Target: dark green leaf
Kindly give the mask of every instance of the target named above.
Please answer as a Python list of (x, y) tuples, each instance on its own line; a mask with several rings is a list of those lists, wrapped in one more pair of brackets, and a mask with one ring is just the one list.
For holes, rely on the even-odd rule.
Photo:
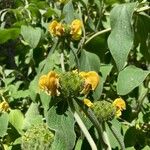
[(20, 32), (20, 29), (17, 28), (3, 29), (0, 28), (0, 44), (4, 43), (11, 39), (15, 39), (19, 36)]

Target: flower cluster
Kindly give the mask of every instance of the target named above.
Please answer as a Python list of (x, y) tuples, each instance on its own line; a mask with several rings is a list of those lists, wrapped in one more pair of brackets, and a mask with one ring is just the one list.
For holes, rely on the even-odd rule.
[(104, 101), (98, 101), (93, 103), (88, 99), (84, 99), (83, 101), (85, 105), (92, 109), (97, 117), (100, 121), (105, 121), (109, 120), (114, 117), (118, 117), (117, 118), (121, 116), (122, 115), (122, 111), (126, 109), (126, 105), (125, 102), (122, 98), (118, 98), (116, 99), (115, 99), (113, 103), (108, 102), (103, 100)]
[(82, 34), (82, 24), (80, 20), (78, 19), (76, 19), (72, 21), (71, 25), (68, 26), (68, 25), (60, 23), (61, 22), (58, 22), (55, 20), (50, 23), (48, 27), (48, 31), (54, 36), (56, 36), (61, 37), (66, 35), (67, 36), (69, 34), (73, 40), (79, 40)]
[(39, 80), (39, 85), (40, 89), (44, 90), (46, 93), (52, 96), (59, 96), (60, 94), (64, 97), (72, 97), (79, 96), (79, 94), (83, 94), (86, 96), (91, 91), (95, 90), (99, 82), (99, 77), (97, 73), (93, 71), (85, 72), (80, 72), (78, 73), (77, 71), (61, 73), (59, 74), (55, 73), (57, 72), (51, 71), (46, 75), (42, 75)]

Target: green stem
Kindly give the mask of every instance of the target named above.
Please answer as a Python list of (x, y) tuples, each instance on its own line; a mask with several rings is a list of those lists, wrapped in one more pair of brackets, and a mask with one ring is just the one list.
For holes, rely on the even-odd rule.
[(111, 28), (107, 28), (109, 29), (105, 29), (96, 33), (89, 38), (88, 38), (86, 42), (85, 40), (85, 45), (90, 42), (94, 37), (95, 39), (95, 37), (108, 32), (111, 31)]
[(59, 40), (57, 39), (55, 39), (54, 44), (50, 50), (49, 54), (47, 55), (49, 56), (55, 51), (57, 44), (58, 46)]
[(103, 122), (102, 125), (103, 131), (102, 136), (104, 140), (104, 141), (108, 147), (107, 146), (107, 150), (112, 150), (111, 147), (109, 139), (106, 131), (105, 122)]
[(134, 108), (136, 115), (138, 115), (141, 109), (142, 104), (144, 100), (148, 93), (149, 93), (150, 89), (146, 89), (140, 97), (139, 97), (137, 105), (135, 109)]
[(102, 136), (103, 134), (103, 130), (101, 125), (94, 114), (92, 110), (89, 108), (84, 107), (83, 104), (79, 103), (81, 102), (77, 100), (76, 101), (81, 108), (83, 110), (87, 117), (88, 117), (95, 127), (98, 133), (99, 137), (99, 142), (101, 147), (99, 148), (102, 150), (106, 150), (108, 146), (107, 146), (105, 142), (106, 140), (102, 138), (106, 138)]
[(120, 137), (117, 130), (114, 128), (110, 122), (108, 122), (108, 125), (114, 136), (118, 142), (121, 148), (121, 150), (125, 150), (125, 146), (123, 140), (120, 140), (123, 138), (120, 138)]
[(70, 47), (75, 58), (76, 63), (77, 67), (78, 71), (79, 69), (79, 60), (76, 53), (76, 49), (74, 47), (72, 41), (70, 44)]
[(5, 150), (5, 149), (1, 140), (0, 141), (1, 150)]
[(72, 103), (70, 99), (68, 102), (73, 114), (75, 119), (79, 126), (86, 138), (90, 145), (92, 150), (97, 150), (97, 147), (95, 143), (87, 129), (83, 122), (78, 114), (75, 110), (73, 103)]
[(63, 51), (60, 55), (60, 60), (62, 71), (63, 72), (65, 72), (64, 60), (64, 56)]
[(150, 10), (150, 7), (149, 6), (145, 6), (141, 8), (140, 7), (137, 11), (136, 9), (136, 12), (140, 12)]

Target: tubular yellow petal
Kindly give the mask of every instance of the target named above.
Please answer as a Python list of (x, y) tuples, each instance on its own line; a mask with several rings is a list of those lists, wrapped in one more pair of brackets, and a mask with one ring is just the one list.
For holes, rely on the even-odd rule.
[(93, 104), (90, 100), (85, 98), (83, 101), (83, 103), (89, 107), (92, 107), (93, 105)]
[(0, 103), (0, 111), (7, 112), (9, 109), (10, 108), (8, 103), (5, 101), (4, 101)]
[(42, 75), (39, 80), (39, 85), (40, 89), (44, 90), (49, 94), (52, 96), (57, 95), (59, 95), (59, 90), (58, 92), (59, 84), (59, 78), (58, 74), (57, 74), (53, 71), (51, 71), (47, 74), (49, 75)]
[(47, 86), (48, 90), (52, 96), (54, 95), (58, 95), (59, 93), (58, 94), (59, 81), (59, 77), (54, 71), (50, 71), (52, 72), (49, 72), (47, 76), (48, 78), (48, 82)]
[(121, 111), (126, 109), (126, 105), (124, 100), (122, 98), (118, 98), (114, 100), (113, 104), (117, 109), (121, 110)]
[(42, 75), (39, 80), (39, 88), (43, 90), (47, 90), (47, 84), (48, 86), (47, 82), (48, 80), (47, 75)]
[(116, 109), (116, 117), (120, 117), (122, 115), (122, 111), (126, 109), (126, 105), (124, 100), (122, 98), (118, 98), (114, 100), (113, 105)]
[(92, 71), (88, 72), (80, 72), (79, 75), (85, 79), (85, 89), (87, 89), (87, 85), (89, 89), (89, 84), (91, 86), (91, 90), (95, 90), (98, 84), (100, 79), (99, 80), (99, 76), (95, 71)]
[(70, 34), (71, 34), (73, 39), (75, 40), (79, 40), (82, 34), (82, 24), (80, 20), (79, 19), (75, 19), (71, 24), (71, 29)]
[(62, 24), (57, 22), (56, 20), (55, 20), (51, 22), (48, 27), (48, 30), (52, 35), (57, 36), (62, 36), (64, 33), (64, 28)]

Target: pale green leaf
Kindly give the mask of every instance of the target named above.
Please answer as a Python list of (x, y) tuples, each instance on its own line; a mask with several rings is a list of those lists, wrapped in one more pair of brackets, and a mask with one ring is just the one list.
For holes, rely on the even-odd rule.
[(32, 48), (36, 48), (40, 40), (41, 36), (41, 29), (37, 27), (35, 28), (34, 28), (30, 26), (26, 26), (22, 25), (21, 28), (21, 34), (23, 37), (25, 42)]
[(27, 129), (33, 125), (34, 125), (44, 122), (42, 120), (42, 116), (39, 114), (38, 105), (37, 103), (31, 103), (31, 104), (28, 110), (25, 115), (25, 121), (24, 119), (23, 129)]
[(134, 66), (129, 66), (127, 67), (119, 73), (117, 81), (117, 93), (120, 95), (125, 95), (132, 91), (135, 88), (141, 84), (145, 79), (150, 72), (150, 71), (145, 71), (141, 69)]
[(128, 54), (132, 47), (133, 46), (134, 34), (132, 26), (132, 18), (135, 6), (136, 6), (136, 3), (125, 3), (127, 4), (122, 4), (117, 6), (113, 8), (110, 15), (111, 27), (111, 34), (109, 35), (108, 42), (108, 46), (113, 57), (117, 66), (118, 70), (121, 70), (124, 66), (127, 59)]
[(11, 110), (9, 114), (9, 121), (18, 132), (20, 133), (22, 130), (24, 119), (24, 117), (22, 113), (19, 109), (13, 109), (15, 110)]
[(70, 111), (66, 110), (65, 112), (58, 112), (60, 111), (58, 107), (53, 107), (48, 111), (47, 118), (47, 122), (50, 128), (51, 129), (55, 131), (55, 137), (54, 142), (52, 146), (52, 150), (69, 150), (73, 149), (75, 142), (76, 139), (74, 129), (74, 124), (75, 122), (73, 116)]
[(3, 113), (1, 114), (0, 115), (0, 137), (4, 137), (2, 136), (6, 135), (8, 124), (8, 119), (9, 121), (8, 114), (7, 113)]

